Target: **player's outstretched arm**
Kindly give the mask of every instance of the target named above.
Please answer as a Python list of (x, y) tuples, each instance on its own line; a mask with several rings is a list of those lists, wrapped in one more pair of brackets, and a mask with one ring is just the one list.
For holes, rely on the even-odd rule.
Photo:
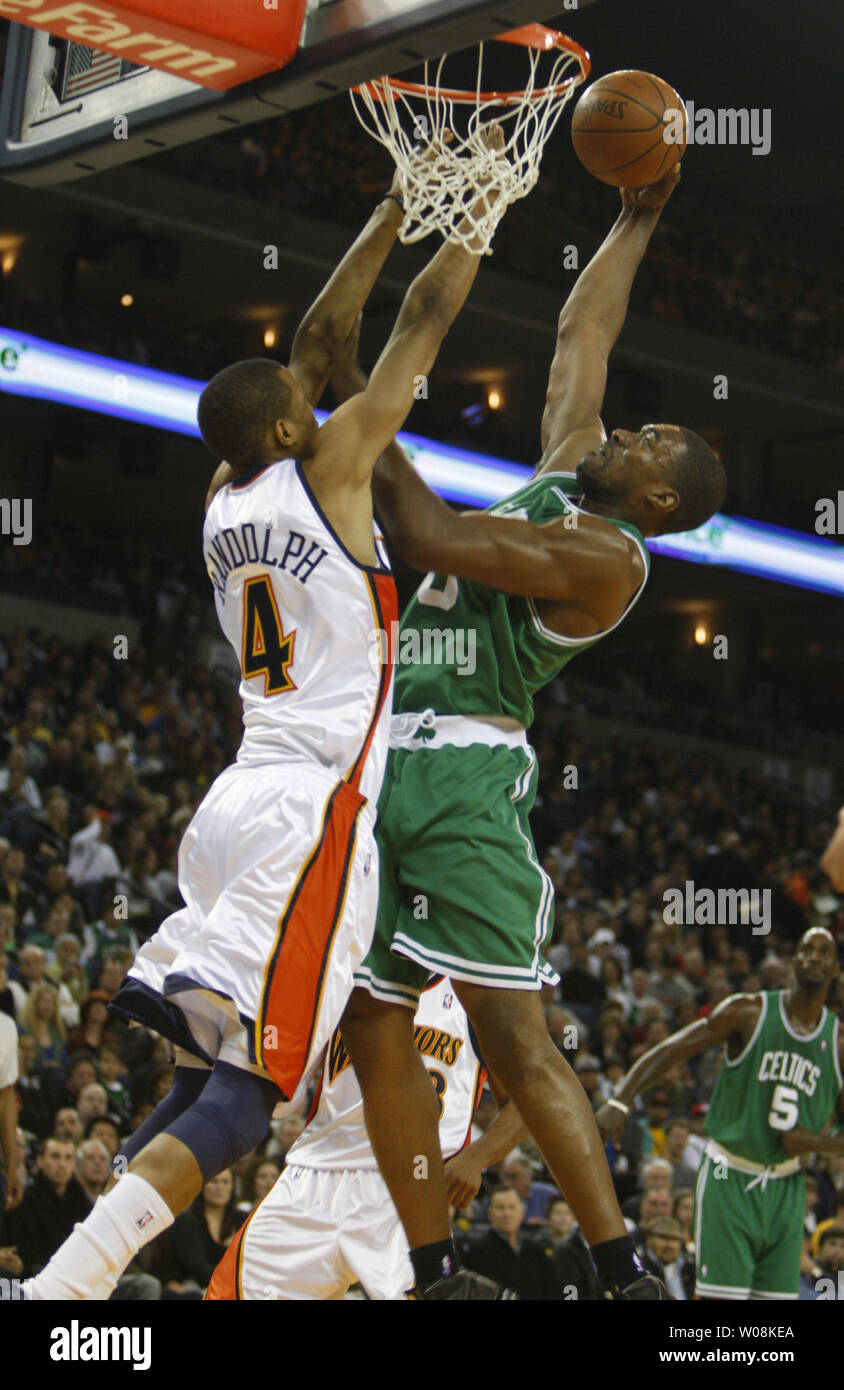
[(713, 1046), (735, 1041), (740, 1047), (747, 1043), (758, 1021), (762, 997), (758, 995), (740, 994), (729, 997), (716, 1006), (707, 1017), (690, 1024), (645, 1053), (628, 1072), (616, 1088), (613, 1098), (618, 1104), (607, 1103), (595, 1115), (602, 1136), (605, 1140), (621, 1132), (627, 1119), (623, 1106), (629, 1111), (636, 1096), (658, 1082), (675, 1066)]
[[(315, 406), (325, 390), (333, 365), (337, 344), (342, 344), (351, 331), (395, 242), (403, 217), (402, 209), (393, 197), (386, 197), (378, 206), (365, 227), (346, 254), (301, 322), (293, 341), (289, 366), (291, 371), (301, 382), (310, 403)], [(395, 180), (392, 192), (397, 191)]]
[[(517, 595), (580, 602), (597, 632), (613, 623), (624, 610), (635, 587), (642, 581), (641, 558), (637, 548), (620, 530), (597, 517), (578, 515), (576, 528), (566, 526), (563, 520), (540, 524), (482, 513), (456, 513), (426, 485), (395, 440), (391, 440), (377, 461), (373, 474), (373, 501), (392, 550), (414, 568), (446, 573)], [(332, 386), (339, 400), (345, 401), (366, 389), (367, 379), (357, 361), (357, 329), (332, 373)]]
[[(621, 189), (622, 211), (606, 239), (580, 275), (563, 308), (558, 321), (556, 348), (550, 371), (541, 431), (542, 471), (563, 468), (568, 461), (560, 459), (558, 450), (576, 431), (590, 431), (605, 439), (600, 416), (606, 385), (608, 358), (624, 323), (634, 278), (663, 208), (680, 178), (679, 163), (660, 183), (640, 190)], [(598, 447), (594, 439), (575, 440), (572, 466), (591, 448)]]
[[(320, 431), (318, 447), (308, 466), (330, 483), (331, 479), (368, 486), (375, 462), (403, 424), (413, 404), (420, 380), (429, 374), (443, 340), (463, 304), (476, 277), (483, 249), (482, 239), (476, 235), (468, 244), (445, 242), (428, 265), (411, 284), (386, 347), (379, 358), (363, 391), (339, 407)], [(485, 208), (490, 189), (479, 191), (476, 204), (460, 228), (468, 234), (475, 224), (474, 219)], [(484, 130), (488, 146), (493, 153), (503, 148), (503, 132), (494, 122)]]

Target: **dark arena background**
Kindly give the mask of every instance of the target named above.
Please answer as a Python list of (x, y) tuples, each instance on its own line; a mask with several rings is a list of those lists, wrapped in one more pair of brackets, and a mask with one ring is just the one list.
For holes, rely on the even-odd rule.
[[(844, 891), (820, 865), (844, 798), (844, 419), (841, 251), (844, 162), (836, 82), (844, 46), (842, 10), (822, 2), (593, 0), (552, 12), (547, 4), (360, 4), (354, 28), (346, 0), (309, 6), (300, 42), (224, 92), (28, 26), (24, 6), (0, 3), (0, 510), (0, 1012), (17, 1030), (17, 1067), (0, 1031), (0, 1095), (14, 1105), (23, 1198), (0, 1213), (0, 1276), (7, 1290), (39, 1270), (102, 1190), (119, 1146), (167, 1095), (174, 1074), (170, 1044), (147, 1028), (130, 1029), (106, 1010), (137, 950), (180, 903), (176, 855), (188, 820), (242, 739), (237, 661), (218, 624), (201, 547), (204, 496), (216, 464), (195, 429), (195, 393), (227, 363), (258, 356), (286, 364), (300, 318), (391, 184), (391, 158), (356, 123), (346, 88), (448, 49), (471, 84), (474, 45), (501, 29), (537, 19), (567, 33), (591, 53), (591, 80), (624, 67), (660, 74), (684, 96), (695, 137), (633, 285), (626, 323), (610, 359), (602, 418), (608, 431), (675, 420), (701, 433), (723, 462), (729, 485), (723, 510), (697, 531), (654, 542), (649, 587), (628, 621), (540, 693), (531, 737), (541, 772), (531, 823), (538, 855), (557, 892), (550, 959), (562, 981), (541, 994), (550, 1034), (599, 1111), (634, 1061), (734, 993), (791, 988), (794, 947), (809, 927), (823, 927), (844, 948)], [(539, 425), (560, 306), (616, 218), (619, 196), (578, 164), (569, 135), (572, 102), (547, 146), (536, 188), (509, 211), (407, 423), (418, 468), (458, 508), (486, 506), (526, 478), (539, 457)], [(799, 1303), (702, 1303), (694, 1297), (697, 1227), (694, 1196), (705, 1117), (723, 1064), (720, 1048), (708, 1048), (639, 1096), (607, 1153), (621, 1207), (649, 1269), (666, 1279), (679, 1307), (658, 1312), (636, 1358), (651, 1371), (690, 1329), (743, 1322), (796, 1328), (798, 1365), (840, 1346), (841, 1328), (808, 1329), (805, 1302), (844, 1297), (844, 1153), (807, 1153)], [(484, 1172), (480, 1192), (453, 1220), (466, 1264), (498, 1238), (504, 1275), (528, 1299), (561, 1300), (560, 1338), (589, 1301), (589, 1343), (619, 1312), (603, 1306), (584, 1238), (530, 1138)], [(308, 1115), (308, 1099), (136, 1256), (114, 1295), (120, 1310), (52, 1309), (51, 1320), (175, 1326), (182, 1316), (127, 1304), (199, 1301), (238, 1226), (277, 1177)], [(370, 369), (388, 336), (408, 284), (440, 244), (436, 235), (392, 251), (364, 313), (360, 359)], [(745, 912), (672, 916), (664, 906), (675, 889), (686, 904), (733, 889), (767, 905), (762, 928)], [(514, 1188), (522, 1220), (516, 1237), (490, 1219), (495, 1187)], [(725, 1337), (719, 1346), (771, 1354), (771, 1339)], [(472, 1138), (488, 1127), (496, 1102), (482, 1093)], [(396, 562), (402, 605), (422, 577)], [(844, 980), (834, 977), (825, 1002), (842, 1016)]]

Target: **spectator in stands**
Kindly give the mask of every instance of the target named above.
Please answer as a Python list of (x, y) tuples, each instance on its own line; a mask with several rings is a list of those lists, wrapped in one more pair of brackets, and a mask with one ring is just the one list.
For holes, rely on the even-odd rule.
[(35, 1064), (41, 1071), (46, 1067), (64, 1068), (67, 1056), (65, 1028), (58, 1010), (58, 993), (51, 984), (42, 983), (31, 988), (26, 998), (20, 1017), (20, 1025), (35, 1041), (36, 1047)]
[(82, 1088), (78, 1096), (77, 1109), (79, 1114), (85, 1124), (91, 1119), (106, 1116), (108, 1108), (105, 1088), (98, 1082), (91, 1082)]
[(110, 1018), (107, 1008), (110, 996), (104, 991), (96, 989), (88, 993), (80, 1006), (80, 1026), (73, 1030), (66, 1041), (70, 1055), (85, 1050), (91, 1057), (98, 1058), (100, 1050), (104, 1043), (114, 1046), (117, 1042), (114, 1033), (109, 1030)]
[(184, 1286), (205, 1290), (216, 1265), (222, 1257), (240, 1223), (240, 1215), (237, 1210), (234, 1195), (234, 1181), (231, 1171), (226, 1169), (206, 1184), (189, 1209), (176, 1218), (171, 1231), (171, 1247), (174, 1265), (174, 1278)]
[(36, 1065), (37, 1045), (32, 1035), (24, 1032), (18, 1036), (18, 1079), (16, 1087), (19, 1107), (18, 1119), (22, 1128), (42, 1139), (49, 1135), (52, 1124), (52, 1104), (47, 1095), (41, 1074)]
[(694, 1263), (685, 1255), (682, 1228), (671, 1217), (659, 1217), (650, 1222), (646, 1230), (643, 1262), (647, 1271), (663, 1281), (674, 1299), (683, 1302), (694, 1297)]
[(301, 1115), (291, 1114), (271, 1122), (271, 1129), (274, 1137), (267, 1146), (266, 1157), (278, 1159), (282, 1164), (286, 1159), (287, 1152), (302, 1132), (305, 1126), (305, 1120)]
[(562, 1297), (549, 1248), (521, 1234), (525, 1213), (524, 1203), (515, 1188), (502, 1183), (492, 1194), (489, 1203), (490, 1229), (482, 1234), (471, 1233), (462, 1246), (464, 1261), (467, 1267), (491, 1279), (518, 1294), (520, 1299), (541, 1300), (557, 1299)]
[(112, 1161), (118, 1153), (120, 1146), (120, 1128), (114, 1116), (110, 1115), (95, 1115), (89, 1118), (85, 1124), (84, 1133), (85, 1139), (96, 1139), (105, 1147)]
[(645, 1159), (641, 1169), (640, 1182), (640, 1192), (627, 1199), (622, 1208), (623, 1214), (632, 1216), (636, 1213), (638, 1200), (640, 1195), (654, 1189), (660, 1188), (668, 1191), (672, 1191), (673, 1173), (672, 1166), (666, 1159), (652, 1156)]
[(94, 981), (105, 961), (128, 952), (133, 958), (139, 947), (137, 936), (126, 920), (124, 899), (105, 890), (102, 917), (84, 927), (82, 961), (88, 970), (90, 980)]
[(74, 886), (80, 889), (101, 884), (106, 880), (113, 880), (121, 874), (120, 862), (113, 848), (108, 842), (111, 831), (112, 819), (108, 813), (100, 810), (94, 805), (87, 805), (83, 817), (84, 823), (83, 828), (71, 837), (68, 865), (68, 875)]
[(560, 1002), (571, 1009), (590, 1026), (595, 1021), (604, 996), (604, 986), (591, 969), (587, 949), (583, 943), (579, 941), (570, 947), (570, 966), (561, 973), (559, 989)]
[(639, 1218), (637, 1223), (625, 1215), (625, 1223), (640, 1254), (644, 1252), (646, 1231), (652, 1222), (657, 1218), (670, 1216), (672, 1200), (670, 1190), (665, 1187), (653, 1187), (642, 1191), (639, 1203)]
[(18, 953), (18, 977), (16, 981), (10, 981), (10, 987), (15, 997), (18, 1019), (20, 1019), (27, 995), (32, 989), (43, 984), (46, 978), (46, 955), (40, 947), (27, 944), (22, 947)]
[[(7, 755), (4, 767), (0, 768), (0, 806), (5, 798), (11, 800), (13, 795), (33, 811), (39, 811), (43, 803), (35, 781), (26, 771), (26, 752), (22, 745), (16, 743), (12, 745)], [(2, 880), (9, 871), (4, 863), (3, 871), (0, 875), (0, 892), (4, 891)]]
[(111, 1171), (111, 1158), (103, 1142), (95, 1138), (88, 1138), (76, 1150), (75, 1176), (92, 1205), (104, 1190)]
[(15, 953), (17, 949), (16, 931), (17, 915), (15, 907), (10, 903), (0, 902), (0, 954), (6, 957)]
[(81, 911), (73, 896), (71, 883), (64, 863), (49, 862), (43, 870), (40, 890), (36, 895), (34, 912), (43, 918), (54, 905), (65, 908), (69, 915), (67, 930), (81, 937), (83, 924)]
[(522, 1202), (522, 1211), (519, 1224), (523, 1223), (527, 1227), (544, 1226), (548, 1204), (552, 1197), (559, 1197), (559, 1193), (553, 1184), (536, 1180), (532, 1164), (526, 1159), (517, 1155), (506, 1159), (500, 1169), (500, 1176), (503, 1184), (514, 1189)]
[(600, 1063), (597, 1057), (589, 1053), (577, 1056), (574, 1065), (574, 1070), (586, 1092), (593, 1110), (597, 1111), (606, 1101), (609, 1094), (609, 1088), (602, 1081)]
[(834, 1224), (826, 1227), (820, 1238), (817, 1258), (813, 1260), (809, 1271), (801, 1275), (798, 1299), (803, 1300), (817, 1300), (822, 1298), (827, 1300), (844, 1301), (844, 1280), (841, 1276), (844, 1271), (844, 1225)]
[(95, 1061), (87, 1054), (79, 1053), (69, 1057), (67, 1065), (65, 1085), (64, 1090), (56, 1098), (57, 1108), (62, 1105), (77, 1108), (79, 1093), (86, 1086), (97, 1080), (97, 1073)]
[(576, 1224), (574, 1215), (566, 1199), (560, 1196), (550, 1198), (546, 1211), (547, 1235), (554, 1245), (567, 1236)]
[(672, 1187), (694, 1188), (697, 1178), (697, 1167), (686, 1164), (685, 1155), (690, 1135), (689, 1121), (684, 1117), (676, 1116), (665, 1125), (665, 1159), (670, 1163), (672, 1170)]
[(664, 1126), (671, 1107), (671, 1099), (667, 1091), (658, 1087), (650, 1090), (643, 1098), (644, 1115), (640, 1122), (643, 1133), (643, 1153), (646, 1157), (650, 1154), (662, 1156), (665, 1150), (665, 1131)]
[(273, 1187), (281, 1172), (281, 1165), (276, 1159), (253, 1155), (244, 1174), (241, 1199), (237, 1204), (237, 1211), (241, 1214), (248, 1214), (258, 1202), (262, 1200)]
[(89, 989), (87, 973), (81, 963), (81, 948), (79, 940), (72, 932), (65, 932), (55, 940), (55, 961), (46, 967), (46, 978), (58, 988), (61, 996), (63, 986), (69, 995), (76, 1011), (76, 1017), (72, 1025), (68, 1023), (66, 1009), (61, 1011), (66, 1025), (72, 1029), (78, 1027), (80, 1015), (80, 1006)]
[(47, 972), (49, 976), (50, 967), (57, 963), (57, 943), (61, 936), (69, 934), (70, 912), (67, 906), (54, 903), (44, 915), (37, 927), (27, 935), (27, 942), (44, 950), (47, 961)]
[(694, 1252), (693, 1228), (694, 1224), (694, 1210), (695, 1194), (693, 1189), (687, 1188), (673, 1188), (672, 1193), (672, 1206), (671, 1213), (672, 1217), (679, 1225), (683, 1234), (684, 1247), (688, 1251)]
[[(110, 1000), (120, 987), (124, 976), (131, 963), (132, 957), (132, 952), (119, 952), (114, 958), (103, 961), (96, 979), (96, 990), (103, 992)], [(112, 1027), (118, 1021), (111, 1016), (110, 1020)]]
[(651, 978), (648, 971), (641, 967), (632, 969), (630, 980), (630, 1005), (628, 1020), (631, 1027), (635, 1027), (641, 1023), (643, 1015), (647, 1008), (657, 1002), (651, 991)]
[(99, 1051), (98, 1067), (100, 1080), (107, 1093), (109, 1112), (119, 1116), (128, 1126), (130, 1100), (128, 1088), (125, 1082), (127, 1069), (117, 1045), (104, 1042)]
[(82, 1140), (84, 1133), (84, 1122), (75, 1107), (66, 1106), (61, 1108), (56, 1112), (53, 1122), (52, 1137), (69, 1141), (76, 1148)]
[(11, 1213), (9, 1225), (13, 1243), (17, 1248), (26, 1278), (38, 1272), (71, 1232), (75, 1223), (84, 1219), (91, 1207), (88, 1199), (74, 1176), (75, 1149), (71, 1141), (49, 1138), (39, 1146), (36, 1174), (26, 1189), (21, 1205)]
[(682, 1003), (695, 1003), (695, 993), (693, 987), (681, 972), (681, 959), (677, 952), (668, 949), (664, 954), (656, 969), (651, 975), (650, 992), (665, 1009), (672, 1012)]

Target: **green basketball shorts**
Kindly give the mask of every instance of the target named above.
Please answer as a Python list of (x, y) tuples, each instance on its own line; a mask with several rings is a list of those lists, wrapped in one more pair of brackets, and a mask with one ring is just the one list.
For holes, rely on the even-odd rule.
[(805, 1201), (805, 1187), (802, 1172), (760, 1180), (756, 1175), (720, 1164), (712, 1157), (705, 1154), (698, 1174), (695, 1211), (695, 1233), (697, 1256), (696, 1293), (702, 1298), (788, 1300), (797, 1299), (799, 1283)]
[[(541, 954), (553, 926), (553, 885), (537, 860), (528, 818), (536, 794), (537, 772), (535, 755), (522, 734), (517, 746), (481, 744), (402, 747), (391, 750), (379, 805), (380, 894), (375, 934), (371, 950), (356, 973), (355, 981), (379, 998), (416, 1008), (420, 992), (432, 972), (495, 988), (536, 990), (558, 978)], [(471, 726), (473, 722), (454, 719), (451, 723)]]

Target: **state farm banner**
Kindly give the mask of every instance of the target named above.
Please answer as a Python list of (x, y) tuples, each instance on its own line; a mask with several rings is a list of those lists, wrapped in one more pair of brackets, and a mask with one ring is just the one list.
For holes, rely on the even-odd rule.
[(0, 0), (0, 17), (47, 30), (54, 35), (116, 55), (135, 64), (154, 67), (213, 89), (224, 90), (285, 66), (297, 52), (307, 0), (106, 0), (102, 3), (59, 3), (55, 0)]

